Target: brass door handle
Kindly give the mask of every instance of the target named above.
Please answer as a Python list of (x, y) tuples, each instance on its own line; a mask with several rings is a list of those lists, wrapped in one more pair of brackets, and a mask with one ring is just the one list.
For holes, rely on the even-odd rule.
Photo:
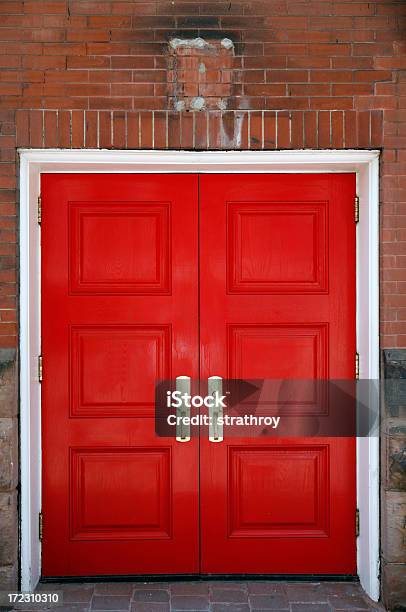
[[(176, 415), (177, 419), (176, 424), (176, 441), (181, 442), (190, 442), (190, 423), (188, 424), (184, 423), (184, 417), (190, 417), (190, 407), (187, 407), (183, 399), (181, 405), (176, 408)], [(187, 376), (178, 376), (176, 379), (176, 391), (179, 391), (182, 395), (185, 393), (190, 395), (191, 387), (191, 379)]]
[[(214, 443), (223, 442), (223, 422), (218, 420), (223, 418), (223, 409), (220, 402), (214, 402), (214, 406), (209, 407), (209, 441)], [(217, 376), (212, 376), (208, 378), (208, 395), (214, 396), (214, 398), (223, 396), (222, 395), (223, 382), (221, 377)]]

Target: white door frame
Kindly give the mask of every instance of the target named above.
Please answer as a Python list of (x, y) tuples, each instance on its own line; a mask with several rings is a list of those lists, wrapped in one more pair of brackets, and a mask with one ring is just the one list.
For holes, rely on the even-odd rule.
[[(40, 228), (37, 222), (37, 201), (40, 185), (40, 174), (50, 172), (137, 173), (144, 172), (259, 173), (356, 172), (358, 194), (360, 198), (360, 221), (357, 227), (357, 345), (360, 356), (360, 378), (375, 380), (379, 378), (379, 174), (379, 151), (345, 150), (250, 151), (204, 152), (170, 151), (48, 150), (20, 149), (20, 156), (20, 411), (21, 435), (21, 579), (23, 590), (32, 590), (36, 585), (41, 573), (41, 553), (38, 535), (38, 517), (41, 507), (41, 391), (37, 373), (37, 357), (40, 353)], [(379, 437), (357, 438), (357, 493), (360, 516), (360, 535), (357, 541), (358, 572), (362, 586), (373, 600), (379, 599)]]

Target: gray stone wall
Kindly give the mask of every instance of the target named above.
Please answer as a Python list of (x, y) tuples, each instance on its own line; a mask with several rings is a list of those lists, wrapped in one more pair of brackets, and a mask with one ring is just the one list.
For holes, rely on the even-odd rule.
[(19, 476), (18, 459), (18, 431), (17, 372), (16, 351), (12, 349), (0, 349), (0, 589), (16, 589), (18, 581), (18, 493), (17, 489)]
[(389, 610), (406, 610), (406, 349), (388, 349), (383, 351), (383, 374), (385, 378), (384, 390), (381, 456), (381, 554), (382, 589), (383, 601)]

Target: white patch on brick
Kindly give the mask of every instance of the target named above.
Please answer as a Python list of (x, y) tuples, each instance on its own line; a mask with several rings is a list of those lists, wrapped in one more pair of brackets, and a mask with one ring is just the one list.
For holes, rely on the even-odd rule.
[(199, 111), (204, 109), (205, 105), (205, 99), (201, 96), (197, 96), (192, 99), (191, 102), (190, 106), (192, 110), (196, 110)]
[(186, 104), (184, 100), (180, 100), (176, 101), (175, 107), (178, 112), (181, 112), (185, 110)]
[(176, 49), (180, 47), (188, 47), (200, 49), (209, 48), (213, 46), (201, 37), (199, 37), (192, 39), (185, 39), (175, 38), (171, 39), (169, 43), (172, 48)]
[(221, 46), (227, 49), (230, 49), (234, 47), (234, 45), (231, 39), (227, 38), (223, 38), (221, 41)]

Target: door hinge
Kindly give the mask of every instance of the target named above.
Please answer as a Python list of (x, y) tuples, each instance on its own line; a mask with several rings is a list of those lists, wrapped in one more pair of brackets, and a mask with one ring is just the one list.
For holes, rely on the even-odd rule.
[(359, 537), (360, 533), (360, 519), (359, 510), (357, 507), (356, 511), (355, 520), (355, 533), (356, 537)]
[(359, 221), (359, 197), (360, 196), (356, 195), (354, 201), (354, 207), (355, 223), (358, 223)]
[(41, 195), (38, 196), (37, 205), (37, 220), (39, 225), (41, 225), (42, 219), (42, 199)]
[(355, 379), (358, 380), (359, 380), (360, 374), (360, 357), (358, 352), (356, 352), (355, 355)]
[(38, 381), (41, 383), (43, 379), (43, 359), (42, 355), (39, 355), (38, 358)]
[(43, 514), (41, 511), (39, 514), (39, 524), (38, 522), (39, 530), (39, 540), (42, 541), (43, 537)]

